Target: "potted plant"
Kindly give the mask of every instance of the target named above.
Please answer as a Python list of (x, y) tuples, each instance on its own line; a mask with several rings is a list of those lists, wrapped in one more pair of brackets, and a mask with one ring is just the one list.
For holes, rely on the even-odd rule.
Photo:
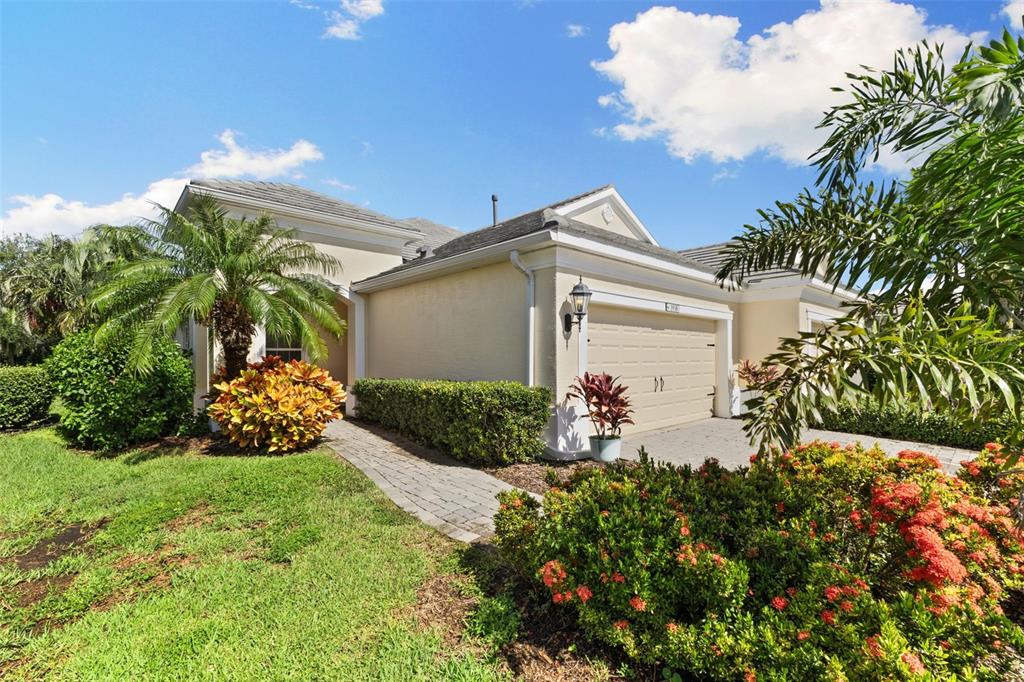
[(577, 376), (566, 398), (579, 398), (586, 404), (589, 418), (594, 425), (597, 435), (589, 437), (592, 459), (603, 462), (611, 462), (617, 460), (621, 451), (621, 429), (623, 425), (635, 423), (630, 416), (633, 412), (626, 394), (627, 387), (607, 373), (593, 374), (585, 372), (581, 378)]
[(761, 395), (761, 387), (778, 377), (779, 371), (777, 367), (750, 360), (744, 358), (737, 369), (737, 377), (744, 383), (745, 387), (740, 394), (740, 404), (734, 414), (741, 415), (746, 413), (746, 402)]

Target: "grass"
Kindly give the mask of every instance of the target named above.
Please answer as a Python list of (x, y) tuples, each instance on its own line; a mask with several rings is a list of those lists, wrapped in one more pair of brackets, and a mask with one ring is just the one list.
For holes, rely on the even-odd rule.
[[(0, 671), (13, 679), (231, 679), (488, 680), (507, 676), (485, 648), (446, 647), (442, 631), (418, 626), (410, 615), (420, 586), (458, 563), (461, 549), (394, 507), (362, 474), (323, 450), (285, 457), (214, 457), (167, 450), (136, 451), (105, 459), (69, 450), (51, 429), (0, 436)], [(495, 620), (506, 639), (517, 625), (504, 604), (477, 620)], [(480, 622), (481, 641), (491, 638)]]

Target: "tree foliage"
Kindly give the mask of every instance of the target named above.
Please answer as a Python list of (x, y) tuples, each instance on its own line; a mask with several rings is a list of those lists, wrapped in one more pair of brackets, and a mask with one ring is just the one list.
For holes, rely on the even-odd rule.
[(315, 362), (328, 355), (322, 333), (341, 338), (346, 324), (335, 309), (336, 294), (323, 277), (340, 273), (340, 261), (317, 250), (312, 244), (294, 239), (294, 231), (277, 225), (267, 213), (253, 219), (232, 217), (211, 196), (199, 195), (182, 212), (160, 207), (161, 220), (146, 220), (132, 226), (99, 228), (100, 234), (115, 243), (127, 245), (140, 255), (116, 269), (109, 283), (99, 289), (91, 300), (103, 319), (97, 333), (101, 342), (129, 332), (133, 340), (129, 365), (144, 372), (151, 367), (151, 350), (155, 338), (169, 338), (191, 318), (212, 328), (224, 354), (225, 380), (235, 378), (246, 366), (246, 359), (257, 325), (265, 327), (269, 334), (298, 341)]
[(21, 235), (0, 241), (0, 362), (16, 364), (40, 360), (65, 336), (83, 329), (96, 321), (94, 313), (87, 304), (88, 298), (95, 289), (105, 282), (114, 263), (131, 256), (124, 248), (102, 238), (92, 231), (87, 231), (79, 240), (53, 235), (39, 240)]
[[(896, 53), (891, 69), (849, 74), (848, 101), (829, 110), (820, 124), (830, 134), (812, 159), (819, 171), (816, 187), (760, 213), (761, 220), (734, 241), (718, 278), (741, 284), (751, 272), (770, 267), (788, 267), (859, 294), (844, 315), (832, 328), (785, 341), (779, 352), (766, 359), (783, 370), (763, 385), (761, 397), (748, 403), (747, 433), (765, 449), (770, 446), (792, 447), (809, 417), (859, 395), (870, 394), (882, 404), (913, 403), (921, 409), (937, 409), (961, 416), (967, 426), (1006, 411), (1020, 422), (1024, 388), (1024, 38), (1004, 31), (1002, 39), (966, 52), (948, 69), (941, 46), (927, 43)], [(882, 154), (904, 157), (914, 166), (909, 178), (877, 183), (865, 178)], [(1018, 427), (1005, 440), (1021, 444)], [(868, 385), (861, 378), (871, 373), (881, 379)]]

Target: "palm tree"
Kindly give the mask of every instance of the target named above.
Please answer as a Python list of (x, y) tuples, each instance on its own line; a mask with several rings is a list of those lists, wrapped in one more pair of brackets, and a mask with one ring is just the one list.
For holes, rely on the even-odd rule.
[(43, 354), (65, 335), (78, 331), (95, 322), (87, 302), (88, 296), (107, 278), (111, 265), (126, 255), (90, 230), (79, 239), (73, 240), (54, 235), (38, 240), (22, 237), (5, 240), (0, 247), (0, 312), (3, 318), (3, 330), (0, 334), (0, 343), (5, 343), (4, 355), (23, 355), (25, 359)]
[[(793, 202), (778, 202), (774, 208), (760, 212), (761, 225), (748, 227), (735, 242), (718, 278), (741, 282), (751, 272), (768, 267), (793, 267), (859, 293), (861, 297), (831, 329), (785, 341), (780, 351), (765, 360), (782, 370), (762, 385), (762, 397), (748, 402), (747, 433), (762, 446), (790, 447), (797, 441), (803, 424), (844, 401), (868, 395), (888, 406), (910, 404), (958, 415), (967, 428), (997, 414), (1009, 413), (1021, 424), (1024, 398), (1024, 39), (1004, 31), (1002, 39), (965, 53), (950, 71), (945, 68), (942, 47), (926, 44), (896, 53), (892, 69), (851, 75), (850, 101), (829, 110), (820, 125), (830, 137), (812, 159), (820, 172), (815, 190), (806, 190)], [(882, 153), (905, 155), (916, 165), (909, 179), (877, 185), (860, 177)], [(1019, 452), (1024, 435), (1020, 428), (1005, 437)]]
[(191, 318), (211, 328), (223, 351), (225, 378), (235, 378), (246, 366), (246, 360), (257, 325), (265, 327), (268, 333), (288, 339), (296, 338), (315, 362), (326, 357), (327, 349), (321, 331), (340, 339), (345, 333), (345, 323), (334, 308), (336, 294), (322, 277), (340, 273), (340, 261), (315, 249), (311, 244), (293, 239), (294, 230), (279, 227), (271, 216), (263, 214), (254, 219), (232, 217), (209, 196), (195, 196), (183, 212), (160, 207), (161, 220), (145, 220), (127, 227), (104, 226), (98, 231), (113, 243), (132, 248), (140, 255), (116, 269), (109, 283), (99, 289), (90, 299), (103, 320), (96, 333), (101, 342), (127, 332), (133, 336), (129, 365), (141, 371), (149, 370), (152, 339), (171, 336)]

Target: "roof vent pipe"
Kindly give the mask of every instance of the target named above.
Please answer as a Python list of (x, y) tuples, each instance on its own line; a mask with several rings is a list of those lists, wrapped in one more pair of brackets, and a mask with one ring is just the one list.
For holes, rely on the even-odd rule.
[(491, 198), (492, 204), (492, 225), (497, 225), (498, 221), (498, 211), (497, 207), (498, 203), (498, 197), (496, 194), (492, 194)]

